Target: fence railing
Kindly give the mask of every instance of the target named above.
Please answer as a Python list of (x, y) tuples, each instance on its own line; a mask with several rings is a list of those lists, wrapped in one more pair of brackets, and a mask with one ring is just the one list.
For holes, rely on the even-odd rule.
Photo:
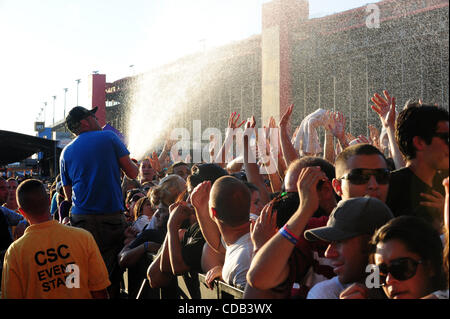
[(147, 276), (147, 270), (155, 256), (152, 254), (148, 253), (133, 267), (125, 269), (123, 276), (124, 287), (123, 288), (123, 294), (129, 299), (241, 299), (243, 296), (243, 291), (224, 282), (219, 280), (215, 280), (212, 285), (212, 289), (207, 287), (205, 275), (200, 273), (188, 273), (178, 276), (174, 276), (174, 280), (167, 286), (163, 288), (151, 288)]

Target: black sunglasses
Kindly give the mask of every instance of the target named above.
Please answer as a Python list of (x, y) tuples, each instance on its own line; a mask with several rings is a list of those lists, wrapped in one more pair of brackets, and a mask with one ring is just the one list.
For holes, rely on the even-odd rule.
[(383, 263), (383, 264), (378, 265), (379, 270), (380, 274), (380, 281), (382, 286), (386, 286), (386, 279), (388, 274), (391, 274), (396, 280), (403, 281), (407, 280), (413, 277), (416, 273), (418, 265), (422, 263), (422, 260), (417, 261), (411, 258), (407, 257), (402, 257), (404, 258), (400, 258), (392, 260), (389, 266)]
[(379, 169), (353, 169), (347, 174), (341, 177), (340, 179), (347, 179), (353, 184), (357, 185), (361, 185), (365, 184), (369, 181), (371, 176), (374, 176), (378, 184), (384, 185), (389, 183), (390, 177), (390, 171), (387, 169), (381, 168)]
[(434, 133), (433, 135), (434, 137), (438, 137), (442, 139), (448, 146), (449, 144), (449, 133), (447, 132), (444, 132), (440, 133)]
[(136, 195), (133, 195), (129, 202), (137, 201), (141, 198), (146, 196), (144, 195), (145, 196), (138, 194), (134, 194)]

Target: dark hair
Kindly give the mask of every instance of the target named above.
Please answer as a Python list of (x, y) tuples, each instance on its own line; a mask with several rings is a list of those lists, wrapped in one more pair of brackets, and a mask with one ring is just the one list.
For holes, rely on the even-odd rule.
[[(255, 185), (254, 184), (247, 181), (244, 181), (244, 183), (249, 189), (252, 194), (254, 191), (258, 191), (259, 193), (259, 188)], [(231, 176), (233, 176), (232, 174)]]
[(373, 256), (376, 251), (376, 245), (381, 242), (385, 243), (391, 240), (398, 240), (402, 242), (410, 252), (418, 254), (420, 258), (429, 263), (433, 270), (434, 275), (431, 284), (432, 289), (429, 293), (446, 288), (446, 278), (443, 267), (443, 248), (439, 233), (431, 224), (417, 217), (409, 216), (401, 216), (393, 219), (388, 222), (378, 230), (375, 233), (370, 242), (371, 253), (370, 258), (373, 263)]
[(23, 209), (27, 213), (33, 216), (37, 216), (42, 215), (49, 212), (49, 202), (47, 193), (43, 184), (40, 180), (34, 179), (29, 179), (22, 182), (18, 187), (16, 191), (16, 196), (19, 207)]
[(145, 195), (143, 191), (142, 190), (138, 188), (133, 188), (135, 189), (128, 190), (127, 193), (126, 198), (126, 202), (127, 204), (131, 201), (134, 196), (135, 195), (141, 193)]
[(348, 160), (352, 157), (358, 155), (378, 155), (382, 157), (387, 164), (385, 156), (374, 146), (370, 144), (366, 144), (358, 144), (350, 146), (344, 149), (337, 157), (335, 161), (335, 167), (336, 177), (341, 177), (342, 167), (347, 165)]
[(150, 205), (151, 205), (149, 198), (147, 196), (143, 196), (145, 197), (140, 198), (136, 203), (134, 207), (134, 220), (136, 220), (142, 215), (142, 211), (143, 207), (147, 201)]
[(430, 144), (437, 127), (438, 121), (449, 121), (449, 115), (448, 111), (442, 108), (430, 105), (420, 104), (415, 103), (413, 104), (408, 104), (400, 113), (396, 121), (395, 134), (396, 140), (402, 153), (406, 159), (414, 159), (416, 156), (416, 150), (413, 144), (413, 138), (417, 136), (423, 139), (426, 144)]
[(227, 171), (221, 167), (216, 164), (210, 163), (205, 164), (201, 164), (199, 165), (195, 164), (191, 169), (191, 175), (187, 179), (187, 185), (190, 192), (194, 188), (201, 183), (205, 181), (211, 181), (211, 185), (220, 177), (228, 175)]
[(167, 169), (166, 174), (169, 175), (174, 174), (174, 170), (176, 167), (183, 166), (189, 167), (190, 166), (186, 163), (182, 161), (178, 161), (173, 164)]
[(330, 181), (332, 181), (335, 177), (335, 168), (333, 164), (326, 160), (322, 158), (313, 156), (305, 156), (292, 162), (289, 166), (288, 170), (293, 167), (295, 166), (308, 167), (312, 167), (316, 166), (320, 167)]
[(273, 210), (277, 212), (277, 227), (279, 228), (283, 227), (286, 223), (292, 216), (299, 207), (300, 201), (298, 192), (283, 192), (273, 199), (274, 203)]
[(121, 187), (123, 198), (123, 199), (126, 203), (127, 194), (128, 190), (127, 192), (128, 185), (133, 185), (133, 189), (137, 189), (142, 187), (141, 186), (139, 182), (135, 179), (130, 179), (127, 177), (125, 175), (122, 181)]
[(245, 172), (241, 171), (239, 172), (231, 173), (230, 176), (232, 176), (244, 182), (248, 182), (247, 177)]

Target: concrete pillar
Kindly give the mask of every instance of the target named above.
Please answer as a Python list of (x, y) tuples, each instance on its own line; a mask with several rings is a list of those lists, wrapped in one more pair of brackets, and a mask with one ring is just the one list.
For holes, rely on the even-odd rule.
[(98, 107), (96, 114), (99, 124), (103, 127), (106, 123), (106, 74), (90, 74), (88, 80), (88, 93), (89, 99), (91, 103), (91, 108)]
[(262, 101), (261, 110), (263, 125), (267, 124), (268, 118), (272, 115), (278, 122), (285, 109), (293, 102), (292, 93), (291, 67), (290, 63), (292, 56), (291, 33), (298, 29), (302, 21), (309, 19), (309, 2), (306, 0), (275, 0), (268, 3), (264, 3), (262, 7), (262, 30), (261, 39), (262, 61), (262, 80), (261, 97)]

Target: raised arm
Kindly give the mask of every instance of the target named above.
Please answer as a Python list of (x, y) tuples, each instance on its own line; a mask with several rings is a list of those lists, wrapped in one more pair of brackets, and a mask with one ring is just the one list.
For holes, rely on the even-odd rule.
[(232, 147), (233, 143), (233, 137), (234, 135), (232, 134), (234, 130), (242, 126), (245, 122), (245, 120), (238, 124), (238, 122), (240, 115), (235, 112), (231, 113), (231, 114), (229, 118), (224, 141), (217, 155), (215, 155), (215, 161), (213, 161), (222, 167), (226, 167), (227, 162), (226, 159), (226, 152)]
[(138, 175), (139, 170), (137, 165), (132, 161), (129, 155), (122, 156), (124, 157), (119, 158), (119, 165), (120, 167), (127, 177), (131, 179), (135, 179)]
[[(282, 283), (286, 280), (289, 274), (289, 266), (288, 262), (295, 245), (278, 231), (267, 243), (263, 245), (253, 258), (250, 268), (247, 274), (247, 280), (250, 285), (255, 288), (264, 290), (273, 288)], [(319, 200), (316, 186), (320, 180), (325, 180), (327, 176), (317, 167), (306, 167), (300, 173), (297, 185), (300, 198), (300, 203), (299, 207), (285, 225), (289, 232), (298, 238), (302, 236), (308, 222), (319, 206)]]
[(328, 160), (330, 163), (334, 163), (335, 157), (336, 156), (334, 146), (334, 136), (332, 131), (334, 128), (334, 112), (328, 111), (327, 112), (327, 117), (328, 119), (324, 126), (325, 130), (324, 149), (324, 159)]
[[(256, 162), (256, 154), (250, 151), (249, 138), (255, 130), (256, 123), (253, 115), (252, 118), (248, 119), (245, 125), (245, 129), (243, 137), (244, 167), (248, 181), (256, 186), (259, 190), (262, 205), (266, 203), (270, 200), (270, 196), (265, 186), (264, 181), (261, 174), (260, 175), (259, 167)], [(260, 136), (259, 138), (265, 138)], [(260, 150), (264, 152), (266, 150)]]
[[(171, 147), (172, 148), (176, 141), (170, 139), (168, 135), (167, 137), (162, 150), (159, 156), (157, 157), (159, 164), (160, 169), (167, 167), (166, 162), (166, 158), (170, 156)], [(155, 166), (159, 165), (154, 162), (151, 162), (152, 163), (152, 167), (156, 170)], [(152, 155), (152, 159), (153, 161), (156, 159), (153, 153)], [(158, 173), (161, 171), (157, 171)]]
[(285, 161), (286, 167), (288, 167), (290, 163), (299, 158), (299, 154), (295, 149), (290, 139), (288, 130), (294, 105), (295, 104), (291, 104), (281, 118), (279, 123), (280, 133), (280, 144), (283, 157)]
[(205, 181), (195, 187), (191, 194), (191, 202), (194, 207), (197, 219), (198, 222), (203, 235), (206, 241), (211, 248), (217, 252), (221, 253), (225, 253), (225, 249), (221, 242), (221, 235), (217, 225), (212, 219), (209, 214), (209, 195), (211, 188), (211, 181)]
[(375, 93), (371, 100), (376, 104), (371, 106), (372, 110), (376, 112), (379, 116), (381, 122), (387, 133), (389, 141), (390, 151), (392, 155), (396, 169), (399, 169), (405, 166), (405, 162), (402, 155), (395, 138), (395, 129), (396, 113), (395, 108), (396, 104), (395, 97), (391, 97), (388, 92), (385, 90), (383, 91), (385, 98), (381, 97), (378, 93)]
[(171, 213), (169, 217), (168, 224), (168, 241), (170, 262), (173, 275), (179, 275), (184, 273), (190, 270), (190, 268), (185, 262), (182, 256), (182, 247), (180, 238), (179, 231), (184, 220), (188, 219), (191, 213), (193, 213), (187, 206), (186, 202), (178, 202), (170, 206)]

